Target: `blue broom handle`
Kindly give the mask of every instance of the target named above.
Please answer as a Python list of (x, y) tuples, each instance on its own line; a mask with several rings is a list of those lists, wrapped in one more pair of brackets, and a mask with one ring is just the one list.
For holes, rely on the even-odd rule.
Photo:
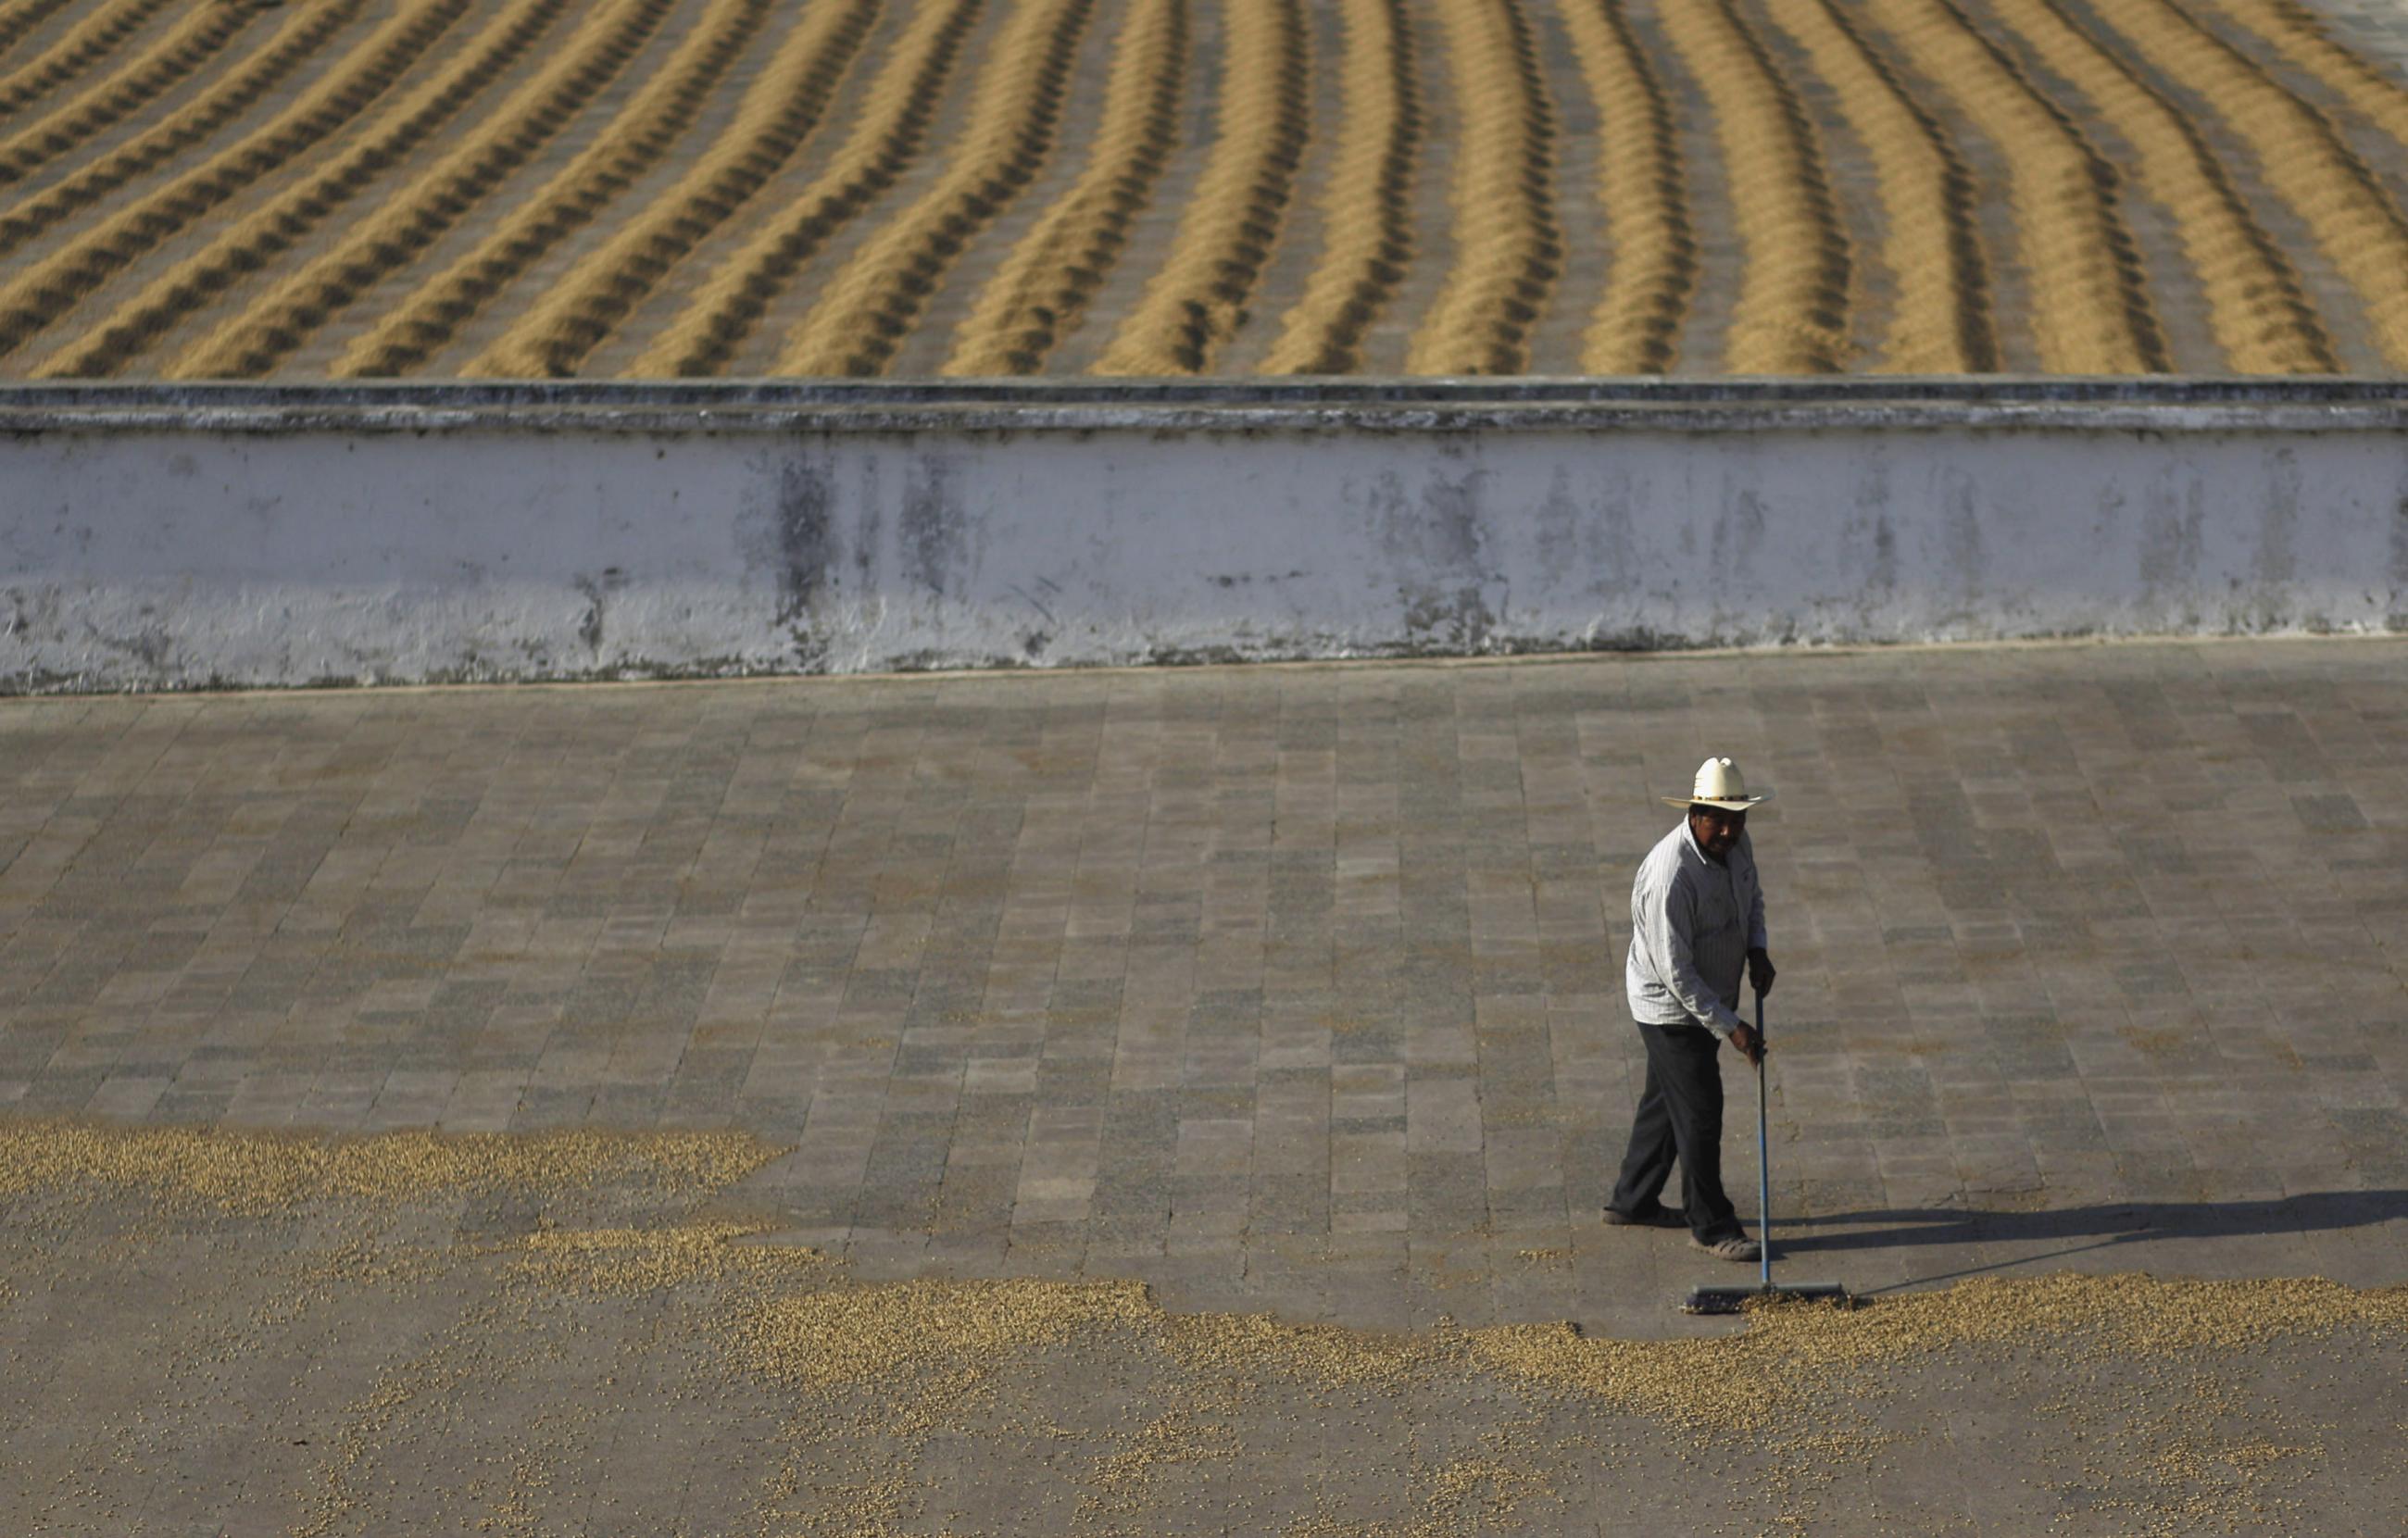
[(1758, 990), (1756, 994), (1756, 1030), (1758, 1040), (1757, 1062), (1759, 1110), (1759, 1249), (1761, 1287), (1769, 1293), (1771, 1289), (1770, 1258), (1771, 1249), (1767, 1121), (1768, 1095), (1766, 1075), (1764, 1032), (1764, 1003), (1762, 993)]

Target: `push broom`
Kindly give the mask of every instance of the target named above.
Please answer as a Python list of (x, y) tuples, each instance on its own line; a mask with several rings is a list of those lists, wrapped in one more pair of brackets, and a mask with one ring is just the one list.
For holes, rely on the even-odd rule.
[(1758, 1232), (1760, 1276), (1757, 1286), (1699, 1286), (1692, 1289), (1681, 1309), (1692, 1315), (1719, 1315), (1740, 1312), (1750, 1301), (1792, 1298), (1828, 1302), (1845, 1307), (1851, 1300), (1843, 1286), (1834, 1282), (1774, 1284), (1771, 1275), (1772, 1247), (1769, 1176), (1768, 1100), (1763, 994), (1756, 993), (1756, 1032), (1759, 1042), (1756, 1067), (1758, 1081), (1759, 1218)]

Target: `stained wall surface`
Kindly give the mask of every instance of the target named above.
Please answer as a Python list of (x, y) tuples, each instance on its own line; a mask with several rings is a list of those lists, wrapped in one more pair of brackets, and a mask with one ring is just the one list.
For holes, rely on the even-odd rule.
[(632, 389), (24, 392), (0, 400), (0, 679), (20, 690), (670, 676), (2120, 634), (2206, 634), (2408, 629), (2408, 414), (2384, 387), (1915, 388), (1765, 385), (1690, 391), (1468, 387), (1217, 393), (1207, 400), (1166, 392)]

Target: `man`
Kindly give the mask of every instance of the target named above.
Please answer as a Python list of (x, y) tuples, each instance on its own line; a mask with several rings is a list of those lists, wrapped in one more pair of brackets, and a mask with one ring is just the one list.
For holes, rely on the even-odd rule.
[[(1619, 1180), (1605, 1213), (1609, 1224), (1689, 1228), (1692, 1245), (1724, 1260), (1756, 1261), (1760, 1249), (1738, 1221), (1719, 1177), (1724, 1096), (1717, 1057), (1721, 1041), (1729, 1040), (1752, 1062), (1761, 1063), (1761, 1041), (1737, 1012), (1742, 961), (1757, 993), (1769, 993), (1775, 974), (1767, 947), (1763, 901), (1745, 822), (1748, 809), (1770, 798), (1768, 790), (1751, 795), (1734, 761), (1723, 756), (1701, 763), (1689, 796), (1659, 798), (1688, 815), (1656, 845), (1640, 867), (1632, 890), (1632, 939), (1626, 970), (1627, 1001), (1647, 1053), (1648, 1070)], [(1678, 1214), (1663, 1206), (1658, 1198), (1676, 1160), (1683, 1175), (1684, 1203)]]

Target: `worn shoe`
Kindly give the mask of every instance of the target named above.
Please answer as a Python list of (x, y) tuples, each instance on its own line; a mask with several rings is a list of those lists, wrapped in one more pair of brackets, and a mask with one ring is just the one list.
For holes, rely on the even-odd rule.
[(1736, 1234), (1710, 1244), (1692, 1235), (1691, 1246), (1724, 1260), (1742, 1262), (1753, 1262), (1761, 1260), (1761, 1247), (1756, 1240), (1743, 1234)]
[(1609, 1206), (1604, 1209), (1604, 1222), (1610, 1226), (1641, 1226), (1664, 1229), (1686, 1228), (1686, 1221), (1681, 1213), (1658, 1204), (1638, 1214), (1627, 1214)]

